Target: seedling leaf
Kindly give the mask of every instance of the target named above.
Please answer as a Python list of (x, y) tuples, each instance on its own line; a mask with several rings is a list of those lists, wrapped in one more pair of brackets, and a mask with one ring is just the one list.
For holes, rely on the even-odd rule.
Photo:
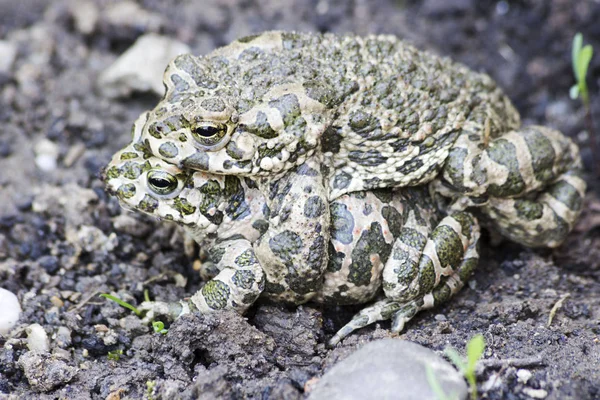
[(593, 50), (592, 46), (588, 44), (588, 45), (584, 46), (582, 50), (580, 51), (578, 59), (578, 65), (579, 75), (578, 79), (581, 81), (585, 81), (586, 75), (587, 75), (587, 71), (593, 55)]
[(165, 334), (169, 332), (167, 331), (169, 330), (165, 329), (164, 324), (162, 321), (154, 321), (152, 322), (153, 330), (157, 333)]
[(482, 335), (478, 334), (469, 340), (466, 348), (467, 354), (467, 358), (468, 366), (469, 370), (474, 370), (477, 362), (483, 354), (485, 347), (485, 341)]
[(100, 296), (113, 301), (120, 305), (121, 306), (130, 310), (134, 312), (137, 316), (141, 316), (141, 311), (139, 310), (134, 306), (122, 300), (115, 296), (113, 296), (109, 294), (100, 294)]
[(572, 67), (577, 83), (576, 82), (577, 89), (571, 88), (570, 91), (570, 97), (574, 99), (581, 97), (582, 101), (587, 108), (589, 106), (588, 87), (587, 89), (586, 78), (587, 73), (593, 54), (593, 49), (590, 44), (583, 46), (583, 37), (581, 33), (577, 33), (573, 39), (572, 56)]
[(574, 75), (579, 83), (580, 79), (579, 72), (577, 67), (579, 59), (579, 54), (581, 50), (583, 41), (583, 37), (581, 33), (577, 33), (574, 37), (573, 41), (572, 50), (572, 64)]

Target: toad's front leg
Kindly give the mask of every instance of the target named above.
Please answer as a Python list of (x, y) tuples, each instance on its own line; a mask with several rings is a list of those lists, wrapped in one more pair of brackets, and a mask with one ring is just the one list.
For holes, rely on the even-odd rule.
[(216, 267), (220, 272), (197, 292), (187, 301), (181, 301), (177, 303), (157, 302), (143, 302), (139, 309), (146, 312), (145, 320), (150, 321), (159, 316), (175, 319), (184, 314), (195, 311), (206, 313), (225, 309), (234, 310), (242, 314), (252, 305), (264, 289), (265, 277), (262, 269), (256, 257), (251, 242), (243, 238), (237, 238), (220, 242), (211, 248), (211, 262), (215, 263)]
[(264, 182), (259, 184), (267, 199), (269, 227), (255, 245), (256, 255), (264, 269), (267, 281), (265, 295), (273, 299), (297, 304), (305, 302), (314, 297), (321, 285), (323, 276), (328, 260), (327, 246), (330, 236), (330, 212), (320, 162), (314, 158), (307, 161), (275, 182)]

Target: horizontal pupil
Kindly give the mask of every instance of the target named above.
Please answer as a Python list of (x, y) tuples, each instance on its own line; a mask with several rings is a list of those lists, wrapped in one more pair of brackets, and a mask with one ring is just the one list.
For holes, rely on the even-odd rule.
[(215, 135), (220, 131), (217, 127), (210, 126), (206, 126), (204, 127), (200, 127), (195, 129), (195, 133), (201, 136), (206, 137), (211, 137)]
[(169, 181), (165, 179), (153, 178), (152, 180), (152, 184), (157, 187), (160, 188), (167, 188), (169, 185)]

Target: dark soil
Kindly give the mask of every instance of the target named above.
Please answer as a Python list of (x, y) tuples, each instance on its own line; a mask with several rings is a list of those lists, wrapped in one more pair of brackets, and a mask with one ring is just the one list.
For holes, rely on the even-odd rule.
[[(565, 132), (579, 143), (588, 169), (594, 155), (587, 141), (581, 104), (567, 97), (573, 81), (570, 62), (571, 39), (578, 30), (600, 51), (600, 3), (592, 0), (522, 0), (518, 1), (432, 0), (267, 1), (247, 0), (164, 1), (140, 0), (141, 7), (159, 16), (160, 24), (113, 24), (102, 19), (102, 11), (112, 1), (94, 0), (101, 17), (91, 33), (78, 32), (71, 10), (79, 1), (0, 1), (0, 38), (19, 44), (16, 61), (11, 71), (0, 75), (0, 286), (17, 294), (23, 308), (19, 327), (11, 339), (0, 337), (0, 397), (86, 399), (140, 398), (154, 390), (154, 398), (238, 398), (287, 399), (302, 398), (312, 383), (336, 362), (367, 341), (388, 336), (388, 324), (362, 329), (331, 351), (323, 344), (357, 309), (320, 309), (312, 305), (290, 308), (260, 303), (244, 318), (236, 315), (186, 316), (171, 326), (167, 335), (154, 333), (126, 310), (96, 295), (111, 292), (135, 304), (141, 302), (146, 288), (153, 299), (176, 300), (196, 291), (201, 283), (184, 251), (180, 233), (172, 227), (138, 215), (124, 214), (116, 201), (105, 193), (98, 174), (113, 153), (128, 142), (131, 125), (140, 112), (153, 106), (159, 98), (141, 93), (117, 101), (102, 97), (95, 85), (98, 75), (142, 34), (152, 30), (189, 43), (195, 53), (204, 53), (241, 35), (273, 29), (368, 33), (391, 33), (492, 75), (513, 99), (525, 122), (546, 124)], [(420, 314), (400, 337), (438, 351), (449, 345), (459, 349), (477, 332), (487, 338), (486, 359), (542, 357), (542, 365), (524, 367), (534, 374), (525, 385), (516, 378), (517, 367), (507, 365), (484, 369), (479, 377), (479, 392), (484, 399), (527, 399), (546, 390), (548, 399), (600, 399), (600, 191), (596, 175), (588, 172), (589, 192), (582, 220), (566, 244), (555, 251), (533, 251), (506, 242), (499, 244), (485, 236), (480, 266), (469, 286), (444, 307)], [(77, 371), (70, 383), (53, 387), (30, 386), (18, 358), (27, 352), (25, 326), (38, 322), (49, 335), (55, 367), (68, 375), (71, 366)], [(58, 152), (57, 168), (43, 173), (33, 161), (41, 140), (48, 139)], [(596, 55), (588, 74), (594, 117), (600, 126), (600, 56)], [(565, 294), (570, 294), (548, 327), (549, 310)], [(179, 274), (188, 277), (186, 286), (177, 285)]]

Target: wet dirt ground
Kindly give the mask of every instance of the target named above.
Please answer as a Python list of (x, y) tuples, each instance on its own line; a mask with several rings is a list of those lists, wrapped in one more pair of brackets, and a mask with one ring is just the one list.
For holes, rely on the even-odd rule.
[[(244, 317), (231, 314), (186, 316), (171, 326), (167, 335), (152, 332), (132, 313), (97, 296), (101, 293), (113, 293), (134, 304), (143, 301), (145, 288), (153, 299), (177, 300), (196, 291), (202, 284), (184, 250), (181, 235), (174, 227), (122, 211), (115, 199), (107, 196), (98, 175), (113, 153), (128, 142), (130, 128), (137, 115), (157, 103), (158, 96), (139, 92), (118, 100), (102, 97), (96, 85), (99, 74), (144, 33), (157, 32), (185, 42), (199, 55), (240, 36), (269, 29), (395, 34), (422, 48), (446, 55), (493, 76), (513, 100), (525, 123), (544, 123), (565, 132), (581, 145), (589, 186), (583, 218), (565, 245), (554, 251), (534, 251), (484, 235), (481, 264), (470, 284), (446, 306), (418, 315), (400, 337), (439, 351), (449, 345), (462, 350), (470, 337), (481, 332), (488, 341), (484, 357), (490, 361), (477, 380), (482, 399), (600, 399), (600, 184), (591, 169), (594, 155), (586, 136), (582, 104), (567, 97), (573, 81), (570, 63), (570, 44), (575, 32), (582, 31), (586, 40), (600, 50), (600, 2), (588, 0), (486, 1), (464, 0), (388, 1), (269, 0), (139, 1), (142, 10), (128, 20), (111, 17), (109, 10), (114, 1), (58, 1), (25, 0), (0, 2), (0, 39), (14, 44), (17, 52), (12, 66), (0, 74), (0, 286), (18, 295), (24, 312), (12, 339), (0, 336), (0, 398), (81, 399), (141, 398), (151, 392), (166, 398), (241, 398), (286, 399), (302, 398), (321, 374), (365, 342), (389, 336), (386, 323), (358, 331), (333, 350), (325, 348), (326, 339), (355, 313), (356, 308), (322, 309), (311, 304), (296, 308), (260, 303)], [(31, 367), (18, 359), (27, 352), (25, 326), (39, 323), (50, 338), (51, 359), (33, 359)], [(594, 117), (600, 122), (600, 59), (597, 54), (588, 74)], [(35, 373), (35, 367), (56, 368), (56, 376), (32, 385), (24, 371)], [(91, 27), (80, 24), (83, 6), (98, 13)], [(42, 168), (34, 160), (42, 153), (57, 161)], [(533, 374), (525, 384), (516, 376), (520, 367)], [(549, 325), (551, 308), (568, 294)], [(522, 367), (511, 366), (507, 359), (529, 359)]]

